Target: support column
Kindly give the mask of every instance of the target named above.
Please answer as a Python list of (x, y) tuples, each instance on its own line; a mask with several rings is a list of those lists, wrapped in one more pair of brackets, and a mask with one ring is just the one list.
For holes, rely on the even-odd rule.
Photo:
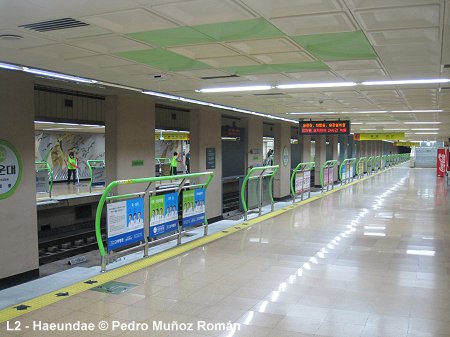
[[(190, 111), (190, 135), (191, 173), (202, 172), (214, 172), (214, 177), (207, 190), (206, 197), (206, 215), (208, 219), (214, 218), (222, 216), (222, 151), (221, 128), (221, 113), (216, 110), (205, 108), (195, 109)], [(207, 149), (209, 149), (209, 155), (215, 152), (215, 167), (207, 170)]]
[(320, 186), (320, 170), (322, 166), (326, 160), (326, 136), (322, 135), (318, 136), (316, 136), (315, 143), (315, 173), (314, 184), (318, 186)]
[[(154, 135), (155, 129), (155, 105), (154, 101), (150, 96), (139, 94), (125, 94), (123, 95), (107, 97), (106, 103), (105, 136), (105, 153), (106, 173), (107, 183), (116, 180), (136, 178), (151, 177), (155, 176), (155, 139)], [(129, 193), (142, 191), (143, 187), (139, 185), (123, 185), (118, 188), (117, 193)]]
[[(331, 160), (339, 160), (338, 152), (338, 148), (339, 140), (338, 135), (332, 135), (328, 138), (330, 139), (329, 144), (331, 147), (331, 153), (332, 157)], [(336, 165), (333, 170), (333, 173), (334, 181), (338, 180), (338, 165)]]
[(291, 164), (290, 137), (290, 124), (281, 123), (274, 126), (274, 153), (275, 165), (279, 165), (280, 169), (274, 179), (274, 198), (282, 198), (290, 195), (289, 185)]
[(258, 166), (262, 166), (264, 153), (263, 155), (263, 121), (261, 118), (253, 117), (247, 117), (245, 121), (246, 131), (245, 139), (246, 147), (246, 154), (247, 152), (246, 163), (247, 171), (252, 168)]
[(299, 136), (299, 142), (301, 145), (301, 162), (309, 162), (312, 160), (311, 155), (311, 136), (307, 135), (303, 135), (305, 136)]
[[(17, 184), (17, 188), (13, 194), (0, 200), (0, 286), (7, 286), (39, 277), (38, 246), (35, 177), (34, 95), (33, 81), (27, 76), (13, 72), (0, 71), (0, 114), (1, 118), (0, 129), (0, 139), (9, 143), (14, 147), (22, 161), (21, 168), (22, 175), (21, 179)], [(6, 164), (11, 159), (5, 147), (0, 144), (1, 157), (0, 162)], [(2, 178), (6, 178), (7, 171), (2, 169)], [(19, 172), (19, 167), (15, 166), (15, 171)], [(0, 180), (0, 185), (6, 182)]]

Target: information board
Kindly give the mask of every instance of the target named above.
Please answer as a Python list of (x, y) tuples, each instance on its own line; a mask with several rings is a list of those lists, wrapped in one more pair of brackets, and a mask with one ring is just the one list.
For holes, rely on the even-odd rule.
[(303, 191), (305, 192), (310, 190), (311, 184), (311, 171), (305, 171), (303, 177), (304, 182), (303, 185)]
[(299, 121), (299, 131), (300, 135), (333, 134), (350, 134), (350, 121), (346, 120), (344, 121)]
[(36, 171), (36, 192), (41, 193), (48, 193), (50, 189), (49, 182), (49, 172), (46, 170)]
[(215, 169), (216, 167), (216, 149), (214, 148), (206, 148), (206, 169)]
[(295, 190), (296, 194), (300, 194), (303, 193), (304, 185), (304, 172), (297, 172), (296, 176), (295, 177)]
[(107, 204), (107, 247), (108, 251), (115, 250), (122, 247), (133, 244), (137, 242), (144, 241), (144, 199), (140, 197)]
[(182, 227), (189, 227), (201, 224), (203, 224), (205, 220), (205, 188), (202, 188), (183, 192), (183, 198)]
[(154, 196), (150, 196), (150, 228), (149, 233), (151, 238), (164, 234), (178, 230), (178, 194), (175, 192), (162, 195)]

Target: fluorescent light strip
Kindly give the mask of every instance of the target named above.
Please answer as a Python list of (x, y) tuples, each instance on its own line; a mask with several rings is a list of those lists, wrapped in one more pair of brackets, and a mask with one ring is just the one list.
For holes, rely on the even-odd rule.
[(340, 112), (291, 112), (286, 114), (297, 115), (311, 115), (316, 114), (314, 115), (323, 114), (337, 114)]
[(205, 93), (210, 93), (231, 92), (250, 91), (254, 91), (267, 90), (271, 89), (274, 87), (267, 85), (261, 85), (259, 86), (247, 86), (231, 87), (211, 88), (207, 88), (203, 89), (195, 90), (196, 92)]
[(438, 110), (397, 110), (391, 111), (389, 112), (396, 113), (411, 113), (432, 112), (442, 112), (444, 111), (440, 109)]
[(352, 111), (342, 112), (342, 114), (373, 114), (382, 113), (386, 113), (389, 111), (385, 111), (379, 110), (381, 111)]
[(378, 130), (374, 128), (366, 128), (368, 129), (364, 128), (361, 128), (360, 131), (374, 131)]
[(1, 63), (0, 64), (0, 68), (12, 70), (18, 70), (23, 71), (23, 67), (14, 65), (13, 64)]
[(351, 122), (351, 125), (361, 125), (365, 123), (359, 122)]
[(431, 250), (408, 250), (405, 252), (409, 255), (413, 255), (428, 256), (435, 256), (435, 251)]
[(384, 131), (407, 131), (410, 129), (400, 128), (385, 128)]
[(355, 86), (358, 84), (355, 82), (333, 82), (329, 83), (301, 83), (293, 84), (277, 85), (276, 88), (281, 89), (293, 89), (300, 88), (298, 89), (305, 88), (315, 88), (336, 87), (348, 87)]
[(66, 126), (76, 126), (91, 127), (102, 128), (106, 127), (104, 125), (92, 124), (84, 124), (72, 123), (60, 122), (42, 121), (34, 121), (35, 124), (47, 124), (59, 126), (63, 125)]
[(63, 79), (76, 82), (87, 83), (98, 83), (98, 81), (79, 77), (48, 71), (37, 69), (25, 67), (23, 67), (23, 71), (37, 75), (39, 75), (56, 78), (61, 79)]
[(413, 125), (418, 124), (431, 124), (429, 125), (437, 124), (441, 124), (441, 122), (404, 122), (404, 124), (409, 124)]
[(410, 130), (415, 131), (438, 131), (441, 129), (437, 128), (413, 128)]
[(437, 132), (416, 132), (413, 134), (418, 135), (436, 135), (439, 133)]
[(450, 79), (416, 79), (414, 80), (401, 80), (379, 81), (368, 81), (360, 83), (361, 85), (365, 85), (369, 86), (374, 85), (391, 85), (412, 84), (433, 84), (446, 83), (450, 82)]

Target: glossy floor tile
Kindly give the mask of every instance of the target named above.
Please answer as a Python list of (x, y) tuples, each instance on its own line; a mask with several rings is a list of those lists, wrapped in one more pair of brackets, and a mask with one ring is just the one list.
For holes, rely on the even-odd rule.
[[(308, 204), (162, 263), (126, 276), (117, 280), (138, 285), (127, 293), (116, 295), (88, 291), (18, 318), (21, 326), (30, 325), (33, 321), (94, 323), (96, 328), (91, 332), (66, 331), (40, 334), (64, 336), (224, 336), (278, 336), (407, 337), (450, 336), (450, 218), (449, 193), (444, 180), (436, 178), (434, 169), (413, 170), (405, 166), (393, 169)], [(39, 336), (37, 332), (26, 330), (18, 332), (6, 331), (6, 324), (1, 324), (0, 335)], [(104, 320), (109, 328), (103, 331), (97, 327)], [(121, 323), (125, 330), (111, 328)], [(144, 328), (133, 330), (140, 322)]]

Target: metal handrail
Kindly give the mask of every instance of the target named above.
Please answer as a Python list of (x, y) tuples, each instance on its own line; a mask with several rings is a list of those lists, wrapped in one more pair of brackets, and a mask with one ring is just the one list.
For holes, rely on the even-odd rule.
[(320, 182), (323, 190), (324, 186), (323, 175), (324, 169), (328, 169), (336, 167), (336, 166), (338, 163), (338, 161), (336, 160), (329, 160), (325, 162), (324, 163), (320, 170)]
[[(293, 198), (293, 202), (295, 202), (296, 193), (295, 192), (295, 178), (297, 173), (299, 172), (303, 172), (312, 170), (315, 166), (315, 162), (306, 162), (304, 163), (299, 163), (294, 169), (291, 176), (290, 181), (290, 185), (291, 195)], [(303, 200), (303, 190), (302, 193), (301, 199)]]
[[(89, 169), (90, 179), (90, 193), (92, 193), (93, 172), (93, 168), (96, 168), (97, 166), (91, 164), (101, 164), (100, 168), (104, 168), (105, 166), (105, 160), (87, 160), (86, 163)], [(106, 180), (105, 183), (106, 185)]]
[(339, 171), (338, 173), (340, 182), (341, 180), (342, 182), (342, 170), (346, 165), (351, 164), (351, 165), (355, 164), (356, 160), (356, 158), (347, 158), (342, 161), (339, 167)]
[(46, 161), (38, 161), (34, 163), (36, 164), (34, 165), (41, 165), (46, 167), (42, 169), (39, 169), (38, 167), (37, 171), (45, 170), (49, 172), (49, 177), (50, 175), (49, 182), (49, 197), (51, 198), (52, 191), (53, 185), (53, 172), (48, 162)]
[[(272, 212), (273, 210), (274, 202), (273, 195), (273, 191), (272, 184), (274, 176), (279, 170), (279, 165), (274, 165), (272, 166), (267, 166), (255, 167), (250, 170), (245, 177), (242, 184), (241, 189), (241, 201), (242, 207), (244, 211), (244, 219), (246, 220), (248, 211), (247, 204), (245, 200), (245, 190), (247, 186), (247, 181), (257, 179), (261, 179), (264, 177), (270, 177), (269, 184), (269, 193), (271, 200)], [(257, 176), (252, 176), (255, 172), (260, 172)], [(269, 173), (264, 175), (265, 171), (273, 170)], [(261, 204), (260, 206), (260, 214), (261, 212)], [(262, 199), (261, 202), (262, 204)]]
[[(148, 184), (147, 190), (142, 193), (146, 193), (151, 183), (165, 181), (181, 180), (183, 181), (190, 178), (207, 177), (207, 180), (202, 184), (197, 184), (193, 186), (200, 186), (206, 189), (210, 183), (214, 175), (213, 172), (204, 172), (200, 173), (187, 174), (172, 176), (155, 177), (131, 179), (127, 180), (117, 180), (112, 182), (108, 184), (102, 194), (97, 207), (95, 221), (95, 229), (97, 242), (99, 249), (100, 254), (102, 258), (102, 267), (103, 265), (103, 260), (106, 254), (105, 249), (102, 238), (101, 231), (101, 217), (103, 210), (104, 205), (106, 201), (113, 200), (121, 197), (125, 198), (130, 196), (130, 194), (121, 195), (117, 196), (108, 196), (112, 189), (119, 186), (123, 185), (142, 184)], [(205, 216), (205, 218), (205, 224), (207, 221)]]

